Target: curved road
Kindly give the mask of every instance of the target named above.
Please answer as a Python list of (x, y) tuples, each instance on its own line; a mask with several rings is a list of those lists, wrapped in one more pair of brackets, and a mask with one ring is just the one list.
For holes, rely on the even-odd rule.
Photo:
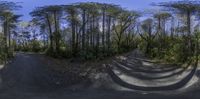
[[(159, 97), (163, 99), (199, 99), (199, 92), (197, 89), (195, 92), (180, 94), (166, 94), (146, 93), (142, 93), (127, 91), (118, 91), (101, 89), (86, 89), (88, 88), (75, 90), (69, 89), (65, 89), (63, 88), (68, 88), (61, 83), (63, 79), (64, 78), (69, 80), (63, 81), (64, 82), (65, 82), (69, 81), (70, 77), (66, 77), (60, 74), (55, 73), (47, 69), (46, 66), (49, 65), (48, 62), (44, 62), (41, 58), (46, 58), (42, 55), (36, 54), (30, 54), (18, 53), (11, 63), (7, 64), (7, 65), (0, 69), (0, 99), (135, 99), (159, 99)], [(191, 98), (191, 96), (193, 97), (195, 98)]]
[(54, 90), (55, 89), (57, 88), (59, 84), (56, 83), (60, 81), (56, 79), (59, 78), (54, 75), (54, 72), (52, 72), (46, 67), (48, 64), (42, 60), (43, 55), (35, 54), (29, 54), (17, 53), (15, 58), (11, 60), (11, 62), (6, 65), (0, 70), (1, 80), (0, 91), (7, 89), (7, 90), (12, 89), (12, 90), (29, 91), (45, 91), (50, 90), (50, 88)]

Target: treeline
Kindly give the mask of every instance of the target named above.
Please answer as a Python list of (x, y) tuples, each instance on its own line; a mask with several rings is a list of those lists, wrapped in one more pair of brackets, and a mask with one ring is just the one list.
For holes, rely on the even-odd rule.
[[(137, 48), (145, 52), (146, 56), (151, 57), (162, 59), (169, 61), (184, 61), (190, 58), (199, 53), (199, 25), (193, 18), (198, 18), (199, 10), (199, 1), (178, 1), (174, 2), (163, 2), (154, 5), (159, 6), (165, 10), (156, 11), (151, 13), (149, 18), (144, 19), (141, 12), (135, 11), (130, 11), (123, 8), (117, 5), (91, 2), (85, 3), (77, 3), (69, 5), (54, 5), (39, 7), (34, 10), (30, 13), (34, 20), (46, 36), (46, 43), (48, 48), (47, 53), (57, 56), (80, 57), (84, 59), (89, 59), (102, 58), (125, 52), (127, 52)], [(193, 22), (198, 24), (193, 25), (192, 26), (192, 22)]]
[(123, 8), (118, 5), (101, 3), (92, 2), (80, 3), (76, 3), (68, 5), (52, 5), (35, 8), (30, 14), (32, 17), (31, 21), (22, 26), (20, 25), (20, 29), (16, 29), (17, 33), (13, 39), (14, 43), (13, 44), (15, 50), (32, 51), (45, 51), (49, 55), (57, 57), (69, 57), (80, 58), (84, 60), (91, 59), (102, 59), (106, 57), (134, 50), (135, 49), (139, 49), (144, 52), (147, 57), (162, 59), (172, 62), (183, 62), (190, 58), (197, 58), (199, 54), (200, 30), (199, 14), (200, 10), (200, 1), (175, 1), (171, 2), (164, 2), (153, 5), (161, 7), (161, 10), (148, 13), (148, 17), (142, 17), (147, 14), (137, 11), (131, 11)]
[(133, 38), (135, 37), (136, 31), (134, 28), (136, 28), (137, 18), (138, 20), (139, 14), (135, 11), (129, 11), (124, 9), (119, 6), (110, 4), (92, 3), (77, 3), (70, 5), (53, 5), (49, 6), (39, 7), (30, 13), (33, 17), (33, 20), (37, 20), (40, 24), (42, 30), (46, 30), (49, 40), (49, 53), (53, 53), (57, 55), (64, 54), (61, 52), (67, 52), (66, 54), (74, 57), (78, 57), (80, 56), (84, 58), (95, 58), (113, 55), (114, 54), (124, 52), (137, 47), (135, 40)]
[(13, 49), (11, 43), (13, 42), (12, 39), (14, 37), (12, 37), (15, 32), (15, 30), (17, 26), (17, 22), (20, 21), (17, 19), (19, 19), (21, 15), (18, 15), (14, 13), (14, 10), (16, 10), (20, 8), (22, 6), (18, 6), (16, 3), (4, 1), (0, 1), (0, 19), (1, 29), (2, 31), (0, 33), (0, 63), (2, 63), (2, 60), (8, 60), (6, 59), (13, 56)]

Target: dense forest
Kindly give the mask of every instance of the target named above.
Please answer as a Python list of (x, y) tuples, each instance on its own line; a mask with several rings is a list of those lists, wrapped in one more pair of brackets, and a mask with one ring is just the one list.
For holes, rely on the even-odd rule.
[(154, 6), (159, 7), (159, 10), (151, 11), (140, 11), (128, 10), (118, 5), (92, 2), (82, 3), (77, 3), (66, 5), (53, 5), (38, 7), (33, 10), (30, 14), (32, 16), (32, 20), (28, 22), (20, 21), (21, 15), (15, 14), (15, 10), (22, 8), (17, 3), (2, 1), (0, 3), (1, 10), (0, 11), (0, 19), (2, 32), (0, 34), (0, 60), (5, 60), (12, 57), (15, 51), (36, 52), (41, 52), (54, 57), (63, 58), (79, 58), (82, 60), (101, 59), (119, 54), (125, 53), (137, 49), (141, 50), (147, 57), (164, 60), (168, 62), (183, 62), (189, 59), (196, 58), (200, 55), (200, 23), (199, 19), (200, 11), (200, 2), (198, 1), (185, 1), (163, 2), (151, 5)]
[[(0, 99), (139, 99), (200, 99), (200, 66), (200, 0), (167, 0), (154, 0), (156, 3), (150, 3), (146, 9), (145, 4), (149, 3), (153, 0), (93, 0), (86, 0), (94, 2), (74, 2), (79, 0), (14, 0), (0, 1)], [(141, 6), (142, 10), (129, 9), (132, 8), (138, 8), (134, 6)], [(126, 3), (131, 1), (133, 4)], [(113, 2), (111, 3), (104, 3), (102, 2)]]

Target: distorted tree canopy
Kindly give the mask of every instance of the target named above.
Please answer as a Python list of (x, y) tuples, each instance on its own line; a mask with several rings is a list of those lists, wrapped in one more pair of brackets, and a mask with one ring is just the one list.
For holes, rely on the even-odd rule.
[[(123, 39), (127, 34), (131, 36), (135, 34), (130, 32), (132, 31), (128, 31), (136, 22), (139, 14), (135, 11), (131, 11), (125, 10), (120, 7), (116, 5), (109, 4), (93, 3), (77, 3), (72, 5), (52, 6), (48, 6), (36, 8), (33, 12), (29, 13), (42, 24), (46, 25), (46, 29), (48, 33), (50, 42), (49, 50), (56, 53), (60, 52), (61, 41), (63, 42), (66, 50), (66, 47), (70, 48), (72, 52), (71, 52), (73, 56), (90, 54), (96, 57), (101, 54), (110, 55), (113, 53), (119, 52), (123, 50), (128, 50), (136, 46), (129, 44), (133, 46), (127, 46), (127, 48), (120, 48), (125, 43), (127, 39)], [(67, 37), (60, 39), (63, 34), (67, 32), (69, 33)], [(111, 51), (112, 48), (117, 48), (116, 52)]]
[(12, 11), (21, 7), (16, 4), (17, 3), (1, 1), (0, 4), (1, 8), (0, 16), (3, 30), (3, 34), (1, 34), (2, 41), (5, 41), (4, 46), (1, 50), (4, 50), (9, 57), (9, 52), (18, 51), (25, 51), (44, 52), (48, 55), (56, 57), (75, 58), (80, 58), (84, 60), (93, 59), (102, 59), (105, 57), (127, 52), (138, 49), (144, 52), (147, 57), (162, 59), (169, 61), (183, 61), (193, 57), (198, 48), (197, 40), (194, 39), (199, 32), (199, 23), (194, 19), (199, 17), (200, 1), (184, 1), (162, 2), (154, 5), (162, 7), (159, 12), (154, 11), (148, 18), (142, 16), (146, 13), (142, 13), (138, 11), (124, 9), (120, 5), (92, 2), (81, 2), (65, 5), (51, 5), (36, 7), (30, 14), (32, 17), (31, 21), (27, 22), (19, 22), (20, 15), (17, 15)]
[(1, 44), (2, 42), (0, 49), (0, 60), (2, 59), (6, 59), (8, 57), (13, 56), (9, 54), (6, 53), (12, 53), (11, 48), (11, 37), (13, 34), (15, 30), (14, 30), (16, 26), (16, 24), (21, 15), (16, 15), (14, 12), (14, 10), (16, 10), (20, 8), (22, 6), (20, 6), (13, 2), (1, 1), (0, 2), (0, 21), (2, 25), (2, 33), (0, 38), (2, 39)]

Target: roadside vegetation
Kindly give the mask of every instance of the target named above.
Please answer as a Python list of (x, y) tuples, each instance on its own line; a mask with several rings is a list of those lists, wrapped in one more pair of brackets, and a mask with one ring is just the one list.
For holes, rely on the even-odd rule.
[(13, 47), (14, 44), (12, 43), (16, 40), (14, 40), (15, 36), (14, 36), (16, 33), (17, 26), (17, 22), (18, 22), (21, 15), (18, 15), (14, 13), (14, 10), (18, 10), (21, 6), (20, 6), (13, 2), (1, 1), (0, 2), (0, 8), (1, 6), (0, 13), (1, 30), (3, 30), (0, 33), (0, 63), (6, 63), (6, 61), (7, 59), (12, 57), (13, 55), (14, 50)]
[(137, 48), (144, 53), (146, 57), (154, 59), (163, 60), (167, 62), (177, 63), (184, 62), (189, 59), (198, 58), (200, 51), (199, 45), (200, 41), (200, 25), (199, 21), (200, 1), (184, 1), (164, 2), (153, 5), (160, 7), (159, 11), (154, 11), (147, 15), (149, 18), (143, 18), (147, 13), (131, 10), (131, 11), (121, 7), (119, 5), (100, 3), (93, 2), (81, 3), (77, 3), (66, 5), (53, 5), (38, 7), (33, 10), (30, 14), (32, 16), (32, 20), (28, 22), (19, 22), (20, 15), (16, 15), (13, 10), (20, 8), (16, 3), (0, 1), (0, 6), (2, 8), (0, 12), (2, 26), (3, 30), (0, 36), (1, 45), (0, 50), (0, 59), (3, 60), (13, 56), (13, 51), (38, 52), (44, 52), (48, 55), (59, 58), (71, 58), (74, 60), (88, 61), (86, 60), (100, 60), (120, 54), (132, 51)]

